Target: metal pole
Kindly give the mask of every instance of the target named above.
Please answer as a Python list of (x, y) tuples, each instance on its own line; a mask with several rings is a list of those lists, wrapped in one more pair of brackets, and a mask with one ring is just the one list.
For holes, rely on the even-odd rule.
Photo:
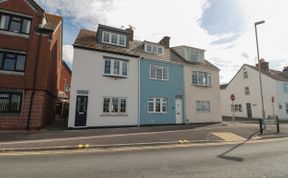
[(262, 119), (265, 119), (265, 112), (264, 107), (263, 92), (262, 82), (261, 71), (260, 58), (259, 51), (258, 40), (257, 29), (257, 25), (265, 23), (265, 21), (260, 21), (258, 22), (257, 22), (254, 24), (255, 28), (256, 42), (257, 50), (258, 66), (259, 75), (260, 87), (261, 100), (262, 114)]
[(232, 116), (233, 122), (235, 125), (235, 109), (234, 100), (232, 100)]

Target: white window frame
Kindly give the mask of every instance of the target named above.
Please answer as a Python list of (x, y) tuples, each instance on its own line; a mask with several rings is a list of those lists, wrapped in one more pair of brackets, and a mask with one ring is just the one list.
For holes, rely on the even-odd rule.
[[(128, 104), (127, 106), (127, 101), (128, 101), (127, 97), (103, 97), (102, 109), (102, 113), (105, 114), (127, 114)], [(113, 99), (118, 99), (117, 106), (117, 112), (113, 112)], [(105, 99), (109, 99), (109, 101), (108, 112), (104, 112), (104, 109)], [(125, 112), (121, 112), (121, 101), (124, 100), (125, 100)]]
[[(197, 71), (192, 71), (192, 85), (199, 86), (211, 87), (212, 85), (212, 79), (211, 74), (207, 72)], [(196, 75), (197, 77), (197, 83), (195, 84), (193, 80), (193, 76)], [(201, 79), (200, 77), (202, 76), (202, 83), (200, 83)], [(203, 77), (206, 75), (206, 78)], [(205, 81), (208, 81), (206, 82), (204, 82), (204, 81), (205, 78)]]
[(232, 103), (231, 107), (231, 111), (235, 110), (233, 111), (235, 112), (243, 112), (242, 105), (243, 104), (235, 104), (233, 105)]
[(196, 49), (187, 49), (187, 57), (189, 61), (197, 62), (199, 63), (204, 62), (204, 52)]
[[(205, 113), (210, 113), (211, 111), (211, 105), (210, 101), (196, 100), (196, 112)], [(209, 107), (206, 107), (207, 106)]]
[[(147, 109), (149, 114), (157, 113), (161, 113), (164, 114), (168, 112), (168, 100), (167, 98), (159, 97), (152, 97), (148, 98), (148, 105)], [(160, 112), (157, 112), (156, 109), (156, 100), (159, 100), (160, 98)], [(151, 102), (153, 105), (153, 111), (148, 110), (150, 109), (149, 106)], [(166, 105), (166, 111), (163, 111), (163, 105)], [(152, 101), (152, 102), (150, 101), (151, 99)]]
[[(128, 74), (129, 62), (127, 61), (109, 58), (105, 58), (104, 62), (104, 72), (103, 70), (104, 76), (112, 76), (126, 78), (128, 77)], [(119, 74), (115, 73), (114, 69), (114, 65), (115, 61), (119, 62)], [(110, 61), (110, 73), (105, 73), (106, 66), (105, 65), (106, 65), (106, 61)], [(126, 67), (127, 71), (126, 69), (126, 75), (123, 75), (124, 64), (126, 64), (127, 68)]]
[[(150, 71), (149, 76), (150, 74), (150, 79), (156, 80), (160, 80), (167, 81), (169, 80), (169, 67), (154, 65), (150, 65)], [(152, 73), (152, 67), (155, 67), (155, 75), (153, 78)], [(158, 76), (158, 71), (161, 70), (162, 72), (161, 76), (160, 77), (159, 79)], [(167, 78), (164, 78), (164, 70), (166, 69)]]
[[(163, 55), (164, 53), (164, 47), (151, 44), (147, 43), (149, 44), (145, 43), (144, 48), (145, 52), (148, 52), (149, 53)], [(161, 49), (161, 53), (160, 54), (159, 49)], [(151, 50), (148, 50), (149, 49)]]
[[(119, 46), (126, 47), (127, 41), (127, 36), (118, 34), (116, 33), (114, 33), (106, 31), (102, 31), (102, 43), (110, 44)], [(117, 39), (117, 42), (115, 43), (112, 42), (112, 35), (116, 35)], [(104, 35), (105, 33), (109, 35), (109, 41), (104, 41)], [(120, 41), (120, 37), (124, 37), (124, 44), (121, 44)]]

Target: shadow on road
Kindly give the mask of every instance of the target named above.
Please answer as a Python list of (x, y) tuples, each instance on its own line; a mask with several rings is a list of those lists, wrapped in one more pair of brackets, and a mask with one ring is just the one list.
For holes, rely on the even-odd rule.
[(244, 160), (244, 158), (243, 158), (232, 156), (226, 155), (230, 153), (231, 153), (231, 152), (244, 144), (248, 141), (251, 140), (252, 137), (256, 135), (258, 135), (259, 131), (257, 131), (255, 132), (249, 136), (246, 140), (241, 143), (234, 146), (228, 150), (221, 154), (217, 156), (218, 158), (228, 160), (240, 162)]

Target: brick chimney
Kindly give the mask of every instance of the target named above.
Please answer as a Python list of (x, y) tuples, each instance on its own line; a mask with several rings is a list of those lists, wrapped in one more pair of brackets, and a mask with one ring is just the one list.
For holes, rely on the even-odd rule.
[(169, 48), (170, 46), (170, 37), (166, 36), (164, 37), (163, 37), (161, 41), (160, 40), (159, 44), (164, 46), (165, 48)]
[[(262, 70), (269, 70), (269, 63), (267, 62), (262, 58), (260, 61), (261, 69)], [(257, 69), (258, 69), (258, 65), (260, 64), (256, 64)]]
[(130, 27), (125, 30), (129, 33), (128, 36), (129, 41), (133, 41), (134, 39), (134, 32), (132, 27)]
[(288, 77), (288, 66), (285, 66), (283, 70), (283, 74), (287, 79)]

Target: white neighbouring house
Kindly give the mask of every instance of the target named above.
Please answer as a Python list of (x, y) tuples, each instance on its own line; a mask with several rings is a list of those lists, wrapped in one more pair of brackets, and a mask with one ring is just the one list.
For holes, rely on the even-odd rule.
[[(255, 66), (244, 64), (239, 70), (229, 83), (221, 86), (221, 96), (222, 116), (227, 117), (232, 117), (232, 109), (234, 108), (235, 117), (244, 118), (262, 118), (262, 110), (261, 103), (260, 86), (259, 79), (258, 64)], [(263, 94), (264, 108), (266, 117), (271, 116), (274, 114), (278, 116), (280, 120), (288, 120), (288, 69), (286, 66), (283, 71), (279, 71), (271, 69), (269, 69), (269, 63), (261, 59), (261, 71)], [(230, 98), (232, 93), (235, 97), (234, 106)], [(272, 97), (274, 98), (274, 102), (272, 102)]]
[(133, 31), (129, 29), (124, 30), (102, 25), (99, 25), (97, 32), (86, 30), (81, 30), (74, 44), (73, 75), (72, 80), (68, 128), (73, 128), (113, 126), (134, 126), (138, 124), (138, 91), (138, 77), (139, 57), (130, 51), (131, 47), (129, 41), (133, 41)]
[(184, 64), (184, 84), (185, 100), (186, 122), (189, 123), (222, 122), (221, 111), (220, 98), (219, 75), (219, 69), (205, 59), (205, 50), (183, 45), (171, 48), (183, 59)]

